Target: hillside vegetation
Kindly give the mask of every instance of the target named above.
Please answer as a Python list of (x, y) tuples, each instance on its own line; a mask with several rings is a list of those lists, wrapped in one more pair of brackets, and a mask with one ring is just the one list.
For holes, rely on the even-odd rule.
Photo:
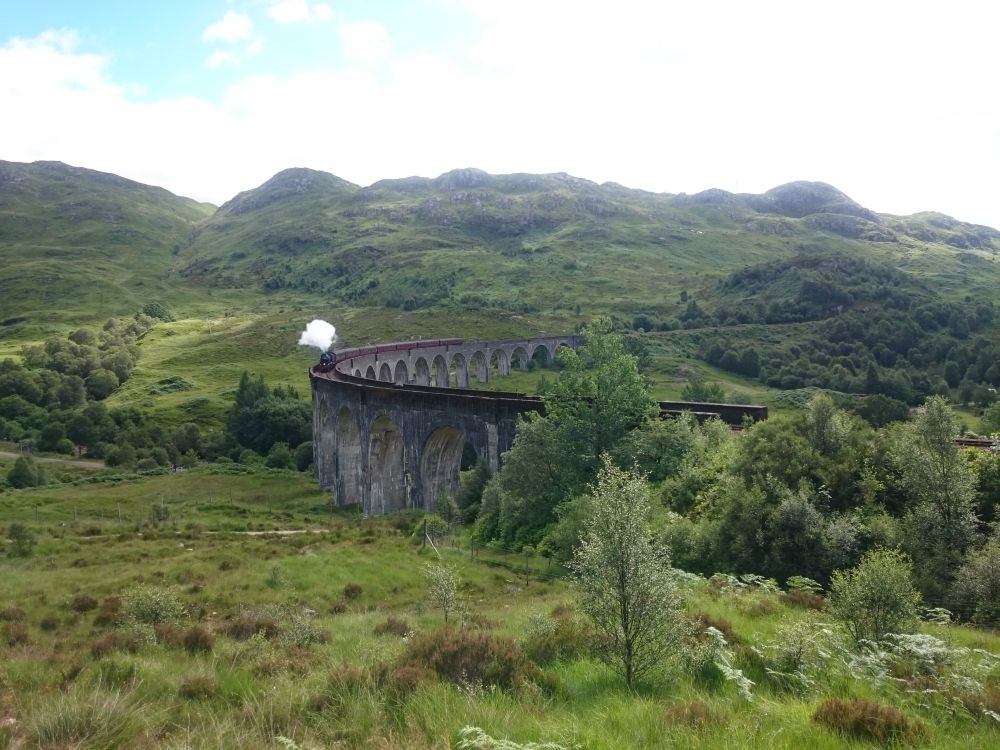
[[(931, 393), (945, 393), (975, 413), (995, 398), (998, 322), (994, 314), (1000, 285), (1000, 232), (933, 213), (901, 217), (875, 213), (824, 183), (796, 182), (754, 196), (713, 190), (693, 195), (654, 194), (609, 183), (601, 185), (566, 175), (491, 175), (469, 168), (429, 178), (384, 180), (363, 188), (321, 171), (290, 168), (216, 209), (120, 178), (54, 163), (4, 164), (0, 174), (0, 246), (7, 268), (0, 282), (0, 356), (19, 355), (21, 346), (81, 324), (102, 325), (108, 317), (135, 314), (151, 301), (163, 305), (177, 322), (160, 322), (141, 343), (136, 373), (108, 402), (162, 411), (175, 423), (198, 415), (215, 423), (244, 366), (306, 393), (305, 367), (314, 354), (295, 349), (296, 327), (316, 316), (336, 323), (342, 344), (449, 335), (483, 339), (570, 331), (597, 313), (610, 313), (620, 326), (643, 331), (657, 393), (676, 397), (691, 374), (720, 380), (727, 391), (782, 407), (781, 392), (815, 386), (848, 393), (881, 394), (913, 405)], [(179, 377), (191, 386), (183, 391), (163, 391), (160, 382)]]

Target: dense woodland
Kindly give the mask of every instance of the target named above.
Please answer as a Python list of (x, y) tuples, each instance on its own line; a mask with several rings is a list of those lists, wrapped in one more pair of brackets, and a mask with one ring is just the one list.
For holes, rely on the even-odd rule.
[(957, 448), (958, 422), (941, 396), (929, 397), (913, 416), (875, 428), (821, 392), (797, 416), (772, 418), (735, 433), (719, 421), (662, 420), (636, 363), (605, 319), (591, 326), (580, 352), (563, 352), (560, 371), (545, 390), (546, 416), (530, 416), (521, 425), (501, 472), (485, 483), (481, 471), (471, 474), (457, 499), (463, 518), (474, 521), (474, 534), (481, 543), (517, 550), (526, 547), (563, 560), (570, 559), (592, 505), (590, 490), (603, 454), (625, 469), (636, 467), (660, 502), (654, 529), (678, 568), (699, 573), (754, 573), (783, 582), (803, 575), (827, 585), (834, 571), (854, 566), (867, 551), (880, 547), (904, 549), (913, 561), (915, 582), (927, 601), (983, 623), (1000, 623), (998, 504), (1000, 500), (1000, 453)]

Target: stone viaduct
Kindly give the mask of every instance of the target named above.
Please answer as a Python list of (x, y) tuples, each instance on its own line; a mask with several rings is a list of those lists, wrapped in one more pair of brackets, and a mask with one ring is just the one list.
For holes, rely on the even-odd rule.
[[(470, 379), (483, 383), (510, 373), (512, 368), (527, 369), (532, 358), (543, 365), (551, 364), (559, 347), (577, 348), (582, 342), (582, 336), (559, 336), (495, 342), (467, 342), (457, 339), (405, 342), (339, 350), (334, 365), (314, 367), (310, 372), (314, 418), (314, 463), (321, 486), (334, 492), (338, 505), (358, 503), (367, 515), (378, 515), (406, 508), (431, 508), (439, 497), (457, 490), (460, 466), (467, 441), (495, 473), (503, 455), (512, 445), (518, 414), (545, 411), (541, 398), (517, 393), (470, 389)], [(766, 407), (660, 402), (665, 415), (689, 409), (700, 417), (717, 416), (732, 424), (739, 424), (746, 413), (757, 419), (767, 418)]]
[(457, 490), (458, 475), (466, 440), (494, 472), (498, 469), (501, 455), (511, 447), (518, 414), (543, 411), (541, 399), (517, 393), (470, 389), (470, 378), (482, 383), (510, 373), (512, 368), (527, 369), (532, 358), (544, 364), (552, 363), (559, 346), (578, 347), (581, 337), (567, 336), (493, 342), (466, 342), (455, 338), (379, 345), (338, 351), (335, 365), (326, 372), (314, 367), (310, 373), (314, 410), (314, 463), (321, 486), (334, 491), (338, 504), (359, 503), (366, 514), (377, 515), (404, 508), (430, 508), (440, 496)]

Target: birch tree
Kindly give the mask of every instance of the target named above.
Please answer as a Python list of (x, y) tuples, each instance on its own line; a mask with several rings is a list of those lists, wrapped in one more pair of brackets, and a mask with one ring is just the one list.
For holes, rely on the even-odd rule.
[(631, 690), (637, 681), (658, 667), (679, 644), (684, 631), (681, 600), (671, 579), (668, 555), (654, 546), (649, 521), (649, 501), (647, 483), (638, 473), (620, 470), (606, 455), (601, 458), (602, 466), (592, 489), (594, 509), (585, 526), (585, 532), (571, 565), (581, 597), (581, 608), (590, 618), (603, 638), (606, 660), (623, 675), (626, 684)]

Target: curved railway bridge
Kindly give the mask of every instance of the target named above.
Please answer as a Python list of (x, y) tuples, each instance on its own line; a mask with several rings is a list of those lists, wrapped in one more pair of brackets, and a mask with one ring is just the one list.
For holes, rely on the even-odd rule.
[[(314, 462), (321, 487), (332, 490), (339, 505), (358, 503), (367, 515), (378, 515), (405, 508), (431, 508), (439, 497), (456, 491), (463, 454), (470, 448), (496, 472), (502, 456), (512, 445), (518, 414), (545, 411), (541, 398), (518, 393), (469, 388), (471, 379), (484, 383), (509, 374), (513, 368), (527, 369), (532, 359), (544, 366), (552, 363), (560, 346), (576, 348), (583, 342), (580, 336), (556, 336), (507, 341), (471, 342), (455, 339), (404, 342), (339, 350), (332, 366), (317, 366), (310, 370), (314, 420)], [(741, 424), (745, 416), (766, 420), (767, 407), (661, 401), (661, 411), (665, 416), (690, 410), (701, 418), (716, 416), (733, 425)]]

